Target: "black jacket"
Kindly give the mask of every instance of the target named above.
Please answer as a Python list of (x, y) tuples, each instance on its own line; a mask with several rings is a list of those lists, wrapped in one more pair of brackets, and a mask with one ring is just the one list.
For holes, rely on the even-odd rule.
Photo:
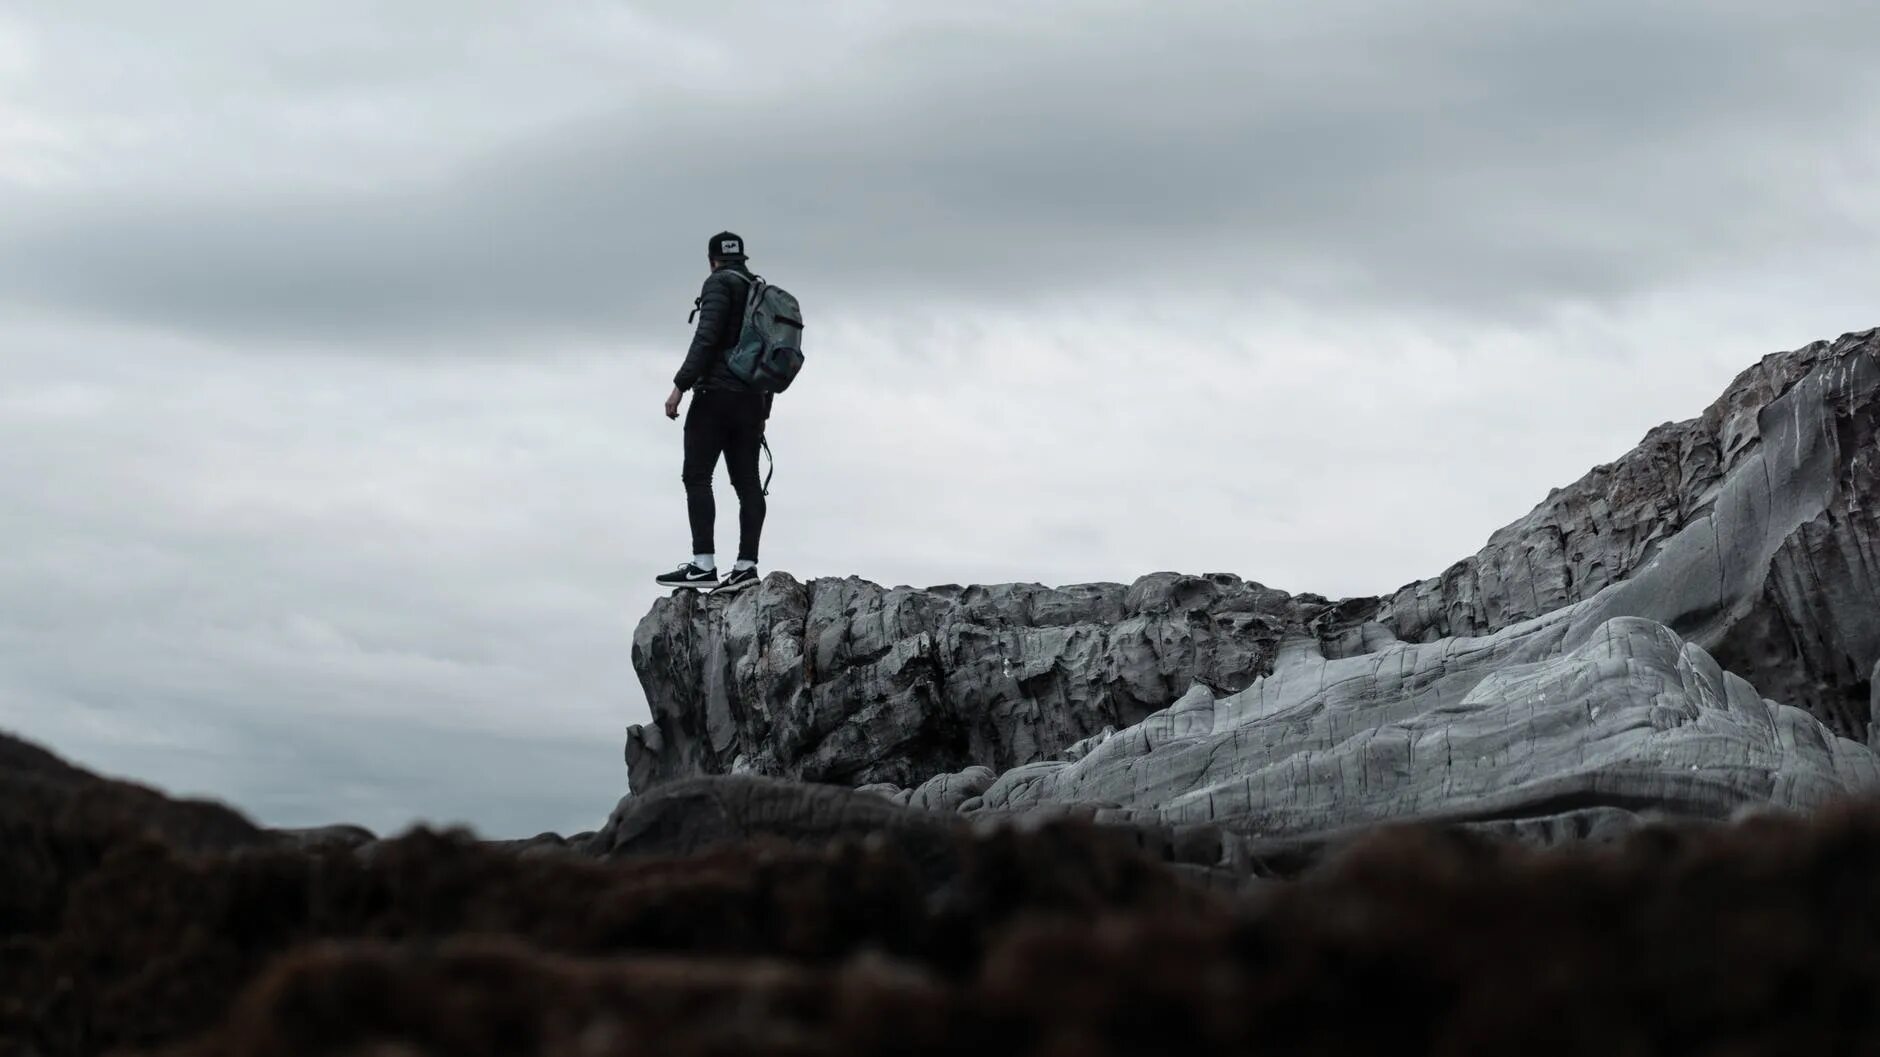
[(682, 391), (698, 388), (721, 392), (747, 393), (753, 390), (729, 372), (726, 354), (736, 343), (743, 327), (743, 316), (752, 278), (748, 268), (741, 262), (719, 268), (706, 278), (697, 306), (697, 329), (684, 362), (674, 379), (675, 386)]

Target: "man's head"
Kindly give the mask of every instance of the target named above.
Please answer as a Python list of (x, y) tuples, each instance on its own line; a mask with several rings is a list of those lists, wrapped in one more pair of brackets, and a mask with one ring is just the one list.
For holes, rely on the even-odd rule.
[(708, 244), (708, 258), (714, 270), (726, 264), (737, 263), (746, 260), (744, 240), (737, 234), (726, 231), (713, 235)]

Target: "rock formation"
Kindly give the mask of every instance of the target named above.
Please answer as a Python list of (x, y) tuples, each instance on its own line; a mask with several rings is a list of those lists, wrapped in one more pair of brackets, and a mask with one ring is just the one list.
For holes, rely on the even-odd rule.
[(1634, 451), (1550, 496), (1445, 574), (1379, 598), (1337, 600), (1281, 592), (1229, 576), (1159, 574), (1125, 585), (884, 588), (857, 579), (796, 582), (783, 574), (728, 600), (683, 593), (658, 602), (635, 634), (634, 656), (654, 721), (629, 733), (626, 755), (636, 795), (684, 777), (748, 773), (847, 785), (927, 811), (975, 814), (1075, 806), (1111, 822), (1216, 832), (1223, 857), (1277, 836), (1308, 840), (1391, 819), (1446, 819), (1550, 841), (1630, 826), (1642, 811), (1715, 818), (1755, 805), (1799, 808), (1880, 785), (1880, 764), (1866, 746), (1880, 636), (1880, 330), (1766, 357), (1697, 419), (1655, 428)]
[(1099, 583), (1052, 590), (1032, 585), (886, 590), (858, 579), (814, 581), (806, 586), (776, 574), (737, 605), (686, 592), (658, 602), (635, 636), (634, 656), (657, 721), (630, 734), (628, 753), (635, 790), (683, 775), (755, 772), (823, 782), (908, 784), (978, 762), (1000, 770), (1050, 756), (1105, 728), (1131, 725), (1167, 705), (1198, 682), (1224, 692), (1244, 688), (1269, 667), (1283, 632), (1299, 622), (1299, 603), (1285, 594), (1222, 575), (1203, 579), (1163, 574), (1126, 586)]
[(1741, 374), (1698, 419), (1657, 427), (1628, 455), (1553, 493), (1525, 518), (1496, 532), (1483, 550), (1431, 580), (1412, 584), (1379, 602), (1372, 618), (1408, 642), (1481, 635), (1603, 594), (1601, 613), (1655, 618), (1713, 653), (1724, 667), (1750, 680), (1765, 696), (1808, 709), (1844, 736), (1866, 735), (1871, 666), (1880, 655), (1880, 335), (1877, 329), (1771, 356)]

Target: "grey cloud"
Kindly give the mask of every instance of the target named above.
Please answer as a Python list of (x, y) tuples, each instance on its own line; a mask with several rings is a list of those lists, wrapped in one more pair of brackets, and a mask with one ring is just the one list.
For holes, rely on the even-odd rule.
[(1496, 5), (1457, 3), (1357, 24), (1351, 4), (1280, 16), (1235, 6), (1112, 6), (1086, 26), (929, 25), (873, 41), (867, 52), (816, 54), (808, 21), (788, 43), (817, 64), (796, 81), (759, 66), (752, 82), (657, 95), (658, 104), (615, 107), (503, 145), (432, 178), (350, 190), (253, 186), (218, 177), (194, 193), (48, 191), (23, 199), (25, 215), (0, 254), (0, 298), (191, 331), (368, 344), (373, 338), (516, 341), (558, 333), (595, 337), (673, 335), (698, 277), (701, 235), (724, 225), (744, 230), (763, 264), (824, 305), (1028, 303), (1051, 296), (1189, 281), (1216, 289), (1505, 317), (1568, 301), (1608, 301), (1800, 244), (1856, 249), (1874, 234), (1820, 186), (1794, 178), (1797, 157), (1847, 162), (1860, 134), (1880, 131), (1879, 77), (1857, 50), (1880, 26), (1873, 10), (1805, 5), (1779, 19), (1747, 5), (1707, 5), (1706, 16), (1606, 3), (1514, 15)]

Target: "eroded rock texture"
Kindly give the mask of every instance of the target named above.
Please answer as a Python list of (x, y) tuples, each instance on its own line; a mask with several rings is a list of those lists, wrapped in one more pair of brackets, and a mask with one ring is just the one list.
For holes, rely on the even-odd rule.
[(1861, 744), (1834, 736), (1803, 711), (1763, 700), (1746, 681), (1722, 671), (1708, 654), (1648, 620), (1619, 617), (1573, 648), (1559, 646), (1576, 632), (1569, 619), (1543, 620), (1480, 639), (1394, 645), (1374, 655), (1327, 660), (1305, 640), (1283, 651), (1275, 672), (1242, 693), (1218, 699), (1199, 686), (1168, 709), (1091, 746), (1076, 759), (1043, 761), (1008, 770), (963, 809), (1005, 809), (1066, 802), (1121, 808), (1114, 815), (1177, 824), (1207, 822), (1270, 838), (1410, 820), (1470, 823), (1546, 840), (1583, 835), (1622, 817), (1647, 810), (1718, 819), (1747, 804), (1810, 809), (1852, 791), (1880, 788), (1880, 758)]
[(855, 578), (801, 583), (777, 574), (732, 606), (688, 591), (660, 601), (635, 634), (634, 657), (657, 719), (629, 736), (628, 757), (636, 790), (678, 776), (748, 771), (825, 782), (906, 784), (978, 763), (1000, 770), (1052, 755), (1080, 738), (1139, 721), (1198, 683), (1226, 692), (1245, 687), (1269, 665), (1282, 632), (1298, 623), (1299, 604), (1285, 594), (1223, 575), (1205, 578), (1160, 574), (1129, 585), (1101, 584), (1049, 589), (1034, 585), (888, 590)]
[(1652, 617), (1714, 652), (1725, 667), (1751, 680), (1765, 696), (1806, 708), (1845, 735), (1863, 736), (1868, 722), (1868, 671), (1880, 654), (1880, 407), (1880, 331), (1869, 331), (1767, 357), (1744, 373), (1697, 419), (1657, 427), (1629, 454), (1554, 492), (1526, 517), (1496, 532), (1483, 550), (1430, 580), (1407, 586), (1379, 603), (1372, 618), (1409, 642), (1488, 633), (1589, 598), (1628, 580), (1647, 580), (1611, 603), (1607, 613)]
[(1873, 513), (1880, 467), (1880, 331), (1766, 357), (1699, 418), (1654, 429), (1636, 450), (1561, 490), (1441, 576), (1383, 597), (1333, 601), (1274, 590), (1230, 576), (1158, 574), (1129, 585), (886, 588), (855, 579), (800, 584), (782, 574), (728, 601), (683, 593), (657, 603), (636, 634), (634, 655), (655, 721), (630, 733), (626, 754), (636, 794), (685, 776), (751, 773), (856, 786), (913, 808), (967, 814), (1078, 804), (1115, 821), (1220, 828), (1228, 858), (1236, 841), (1331, 833), (1390, 819), (1450, 819), (1548, 841), (1631, 825), (1642, 810), (1718, 818), (1747, 805), (1803, 807), (1880, 784), (1867, 730), (1880, 644), (1880, 536)]

